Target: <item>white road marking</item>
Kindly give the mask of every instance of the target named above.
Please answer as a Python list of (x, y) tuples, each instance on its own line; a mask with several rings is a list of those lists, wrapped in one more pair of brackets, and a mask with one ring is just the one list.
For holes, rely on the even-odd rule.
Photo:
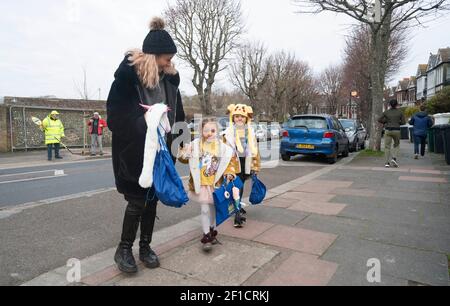
[(22, 182), (37, 181), (35, 180), (50, 179), (58, 178), (63, 177), (68, 175), (62, 174), (64, 175), (60, 175), (54, 176), (56, 175), (50, 176), (41, 177), (35, 178), (23, 179), (19, 180), (15, 180), (0, 182), (0, 185), (3, 184), (15, 183)]
[(30, 172), (16, 173), (12, 174), (0, 175), (0, 178), (4, 177), (17, 176), (22, 175), (35, 174), (39, 173), (52, 172), (57, 171), (59, 170), (53, 169), (49, 170), (37, 171)]

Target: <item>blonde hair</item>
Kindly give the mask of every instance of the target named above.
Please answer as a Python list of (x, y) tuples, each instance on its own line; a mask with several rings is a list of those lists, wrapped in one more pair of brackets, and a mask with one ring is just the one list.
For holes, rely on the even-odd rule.
[[(151, 54), (147, 54), (138, 49), (127, 51), (126, 55), (129, 56), (130, 66), (134, 66), (137, 74), (141, 82), (148, 88), (153, 89), (157, 87), (159, 83), (160, 79), (159, 73), (159, 69), (156, 61), (157, 55)], [(169, 68), (164, 68), (164, 74), (175, 75), (177, 72), (173, 63)]]

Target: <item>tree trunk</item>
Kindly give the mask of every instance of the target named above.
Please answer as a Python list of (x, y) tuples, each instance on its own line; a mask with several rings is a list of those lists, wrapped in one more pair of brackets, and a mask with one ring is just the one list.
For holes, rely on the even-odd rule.
[(372, 99), (371, 108), (371, 130), (369, 142), (369, 149), (376, 151), (381, 151), (381, 137), (382, 127), (378, 122), (378, 118), (382, 115), (383, 109), (384, 89), (387, 67), (387, 63), (386, 59), (388, 58), (389, 50), (391, 16), (387, 16), (384, 21), (382, 26), (376, 31), (372, 31), (371, 39), (372, 41), (372, 51), (370, 67), (371, 85), (372, 85), (371, 92)]
[(202, 106), (203, 112), (205, 115), (210, 116), (213, 114), (213, 111), (211, 103), (211, 87), (210, 89), (209, 86), (202, 92), (202, 95), (200, 96), (199, 97), (202, 102)]

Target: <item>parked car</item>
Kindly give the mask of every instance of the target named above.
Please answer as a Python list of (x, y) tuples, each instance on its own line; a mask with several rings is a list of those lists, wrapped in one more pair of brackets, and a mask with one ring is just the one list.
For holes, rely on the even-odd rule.
[(319, 156), (327, 158), (328, 162), (332, 164), (337, 162), (338, 155), (342, 154), (343, 158), (349, 156), (349, 148), (350, 144), (344, 129), (339, 121), (334, 117), (330, 115), (297, 115), (288, 120), (284, 126), (280, 147), (280, 152), (281, 156), (284, 161), (289, 161), (291, 157), (299, 154)]
[(367, 138), (367, 132), (363, 125), (355, 119), (339, 119), (340, 122), (344, 128), (348, 138), (350, 142), (350, 151), (359, 151), (359, 149), (365, 149), (365, 141)]
[(228, 127), (230, 123), (229, 122), (229, 117), (228, 117), (222, 116), (224, 117), (217, 117), (217, 121), (219, 126), (219, 133), (220, 133), (226, 130)]
[(276, 123), (271, 123), (268, 127), (268, 135), (269, 139), (279, 139), (280, 137), (281, 132), (281, 128), (280, 124)]
[(264, 141), (268, 140), (268, 132), (267, 125), (265, 124), (258, 124), (256, 127), (255, 133), (256, 135), (257, 141)]

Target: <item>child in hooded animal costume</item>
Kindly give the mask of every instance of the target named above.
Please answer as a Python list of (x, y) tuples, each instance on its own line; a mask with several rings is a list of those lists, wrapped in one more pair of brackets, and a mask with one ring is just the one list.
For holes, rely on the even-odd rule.
[[(227, 144), (234, 150), (234, 154), (232, 164), (235, 169), (237, 174), (243, 182), (253, 173), (258, 173), (260, 170), (260, 156), (255, 132), (251, 124), (251, 120), (253, 117), (253, 111), (252, 107), (242, 104), (233, 104), (228, 106), (228, 110), (230, 117), (230, 126), (223, 132), (224, 142)], [(244, 209), (242, 209), (235, 215), (234, 226), (237, 227), (242, 227), (246, 220), (246, 218), (242, 215), (246, 213)], [(240, 198), (242, 198), (244, 189), (240, 190)]]
[[(190, 171), (189, 190), (189, 198), (201, 204), (201, 213), (202, 227), (204, 235), (201, 241), (203, 246), (203, 250), (207, 252), (211, 250), (213, 244), (218, 242), (216, 238), (218, 233), (216, 229), (216, 220), (213, 196), (214, 189), (222, 185), (223, 180), (232, 181), (235, 177), (236, 170), (231, 162), (234, 154), (233, 150), (218, 138), (218, 126), (215, 119), (203, 119), (200, 133), (201, 137), (195, 140), (190, 144), (181, 149), (179, 153), (179, 160), (183, 163), (189, 163)], [(233, 190), (235, 197), (239, 197), (239, 189), (236, 188)]]

